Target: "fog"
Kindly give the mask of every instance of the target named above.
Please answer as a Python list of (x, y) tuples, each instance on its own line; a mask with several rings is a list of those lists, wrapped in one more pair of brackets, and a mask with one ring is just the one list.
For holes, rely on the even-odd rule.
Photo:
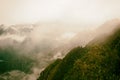
[[(16, 51), (15, 55), (19, 55), (19, 54), (27, 56), (29, 58), (34, 60), (35, 61), (34, 63), (32, 62), (31, 72), (32, 73), (28, 74), (22, 71), (17, 70), (13, 70), (10, 72), (5, 73), (0, 76), (1, 78), (5, 77), (11, 80), (14, 80), (16, 77), (21, 80), (22, 77), (22, 80), (36, 80), (42, 70), (49, 64), (55, 60), (59, 58), (63, 58), (71, 49), (77, 46), (85, 46), (94, 36), (92, 31), (96, 28), (91, 28), (85, 27), (87, 28), (78, 27), (81, 25), (73, 25), (58, 23), (40, 23), (38, 24), (29, 24), (17, 25), (13, 25), (9, 26), (3, 25), (0, 26), (2, 32), (0, 36), (0, 48), (5, 49), (12, 48)], [(6, 74), (12, 75), (9, 77)], [(21, 78), (18, 77), (21, 76)], [(2, 59), (1, 61), (3, 61)]]
[(91, 0), (93, 1), (87, 0), (51, 0), (15, 0), (10, 0), (12, 1), (4, 0), (0, 0), (0, 6), (1, 4), (0, 11), (0, 24), (5, 24), (9, 25), (14, 24), (20, 24), (27, 23), (32, 24), (30, 23), (45, 22), (54, 22), (59, 21), (57, 22), (62, 22), (70, 24), (74, 24), (91, 25), (95, 24), (96, 25), (100, 25), (106, 21), (116, 18), (120, 18), (120, 13), (119, 8), (120, 10), (119, 4), (120, 6), (120, 1), (118, 0)]
[[(8, 71), (0, 75), (0, 79), (11, 80), (23, 80), (36, 80), (42, 70), (48, 65), (57, 59), (60, 58), (62, 59), (69, 51), (75, 47), (80, 46), (84, 47), (92, 41), (95, 42), (93, 38), (97, 38), (97, 42), (102, 40), (100, 38), (104, 39), (107, 34), (107, 36), (111, 34), (120, 24), (120, 9), (119, 4), (120, 6), (120, 1), (118, 0), (65, 0), (15, 0), (0, 0), (0, 6), (1, 4), (0, 11), (0, 62), (1, 64), (8, 61), (9, 63), (9, 59), (6, 59), (6, 58), (10, 58), (10, 60), (13, 58), (17, 56), (25, 62), (24, 64), (28, 64), (24, 60), (24, 56), (25, 58), (32, 66), (33, 67), (30, 67), (29, 73), (26, 72), (18, 69), (18, 70), (12, 69), (14, 70)], [(6, 57), (7, 56), (9, 56), (9, 54), (16, 55), (13, 57)], [(2, 58), (4, 55), (3, 53), (6, 53), (5, 57), (5, 60)], [(29, 61), (29, 60), (33, 60), (33, 62), (30, 62)], [(15, 51), (13, 52), (10, 51)]]
[[(59, 23), (54, 23), (40, 24), (14, 25), (8, 26), (2, 25), (0, 26), (2, 31), (1, 35), (0, 36), (0, 48), (4, 48), (11, 47), (18, 51), (14, 54), (20, 54), (28, 56), (29, 58), (34, 60), (35, 62), (32, 63), (31, 72), (32, 73), (28, 74), (22, 71), (16, 70), (11, 71), (6, 73), (11, 75), (11, 77), (8, 77), (5, 73), (0, 76), (1, 78), (5, 77), (10, 79), (11, 80), (15, 80), (15, 78), (18, 78), (18, 80), (27, 80), (36, 80), (38, 77), (40, 73), (47, 65), (51, 63), (55, 60), (59, 58), (61, 58), (61, 59), (73, 48), (79, 46), (85, 46), (91, 41), (98, 37), (98, 40), (101, 35), (104, 39), (104, 36), (102, 35), (107, 35), (112, 33), (117, 27), (115, 27), (120, 25), (120, 20), (118, 19), (114, 19), (102, 24), (101, 26), (97, 27), (88, 27), (82, 28), (84, 27), (79, 27), (82, 25), (71, 25)], [(2, 63), (3, 61), (4, 60), (0, 60)], [(18, 77), (22, 76), (21, 77), (21, 78)], [(17, 75), (14, 75), (15, 74)]]

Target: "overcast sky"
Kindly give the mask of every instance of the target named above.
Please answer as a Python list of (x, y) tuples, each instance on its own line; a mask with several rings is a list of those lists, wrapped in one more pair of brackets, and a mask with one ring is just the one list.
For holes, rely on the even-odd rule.
[(120, 0), (0, 0), (0, 24), (8, 24), (6, 25), (15, 24), (29, 23), (44, 22), (56, 22), (72, 23), (89, 24), (101, 24), (106, 21), (112, 19), (116, 18), (120, 18)]

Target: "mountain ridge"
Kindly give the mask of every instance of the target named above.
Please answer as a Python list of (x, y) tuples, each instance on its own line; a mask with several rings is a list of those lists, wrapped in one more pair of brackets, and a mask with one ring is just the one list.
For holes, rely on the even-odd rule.
[[(53, 67), (51, 71), (50, 69), (48, 72), (50, 74), (45, 75), (47, 70), (46, 69), (41, 73), (42, 75), (36, 80), (97, 80), (95, 79), (102, 80), (119, 80), (120, 78), (120, 68), (119, 70), (120, 64), (120, 53), (119, 55), (120, 49), (120, 28), (117, 28), (113, 30), (112, 34), (108, 35), (104, 38), (106, 38), (104, 41), (103, 37), (99, 42), (95, 42), (99, 39), (95, 38), (96, 39), (97, 39), (96, 41), (94, 40), (89, 43), (84, 47), (78, 47), (73, 49), (61, 60), (57, 66), (58, 67)], [(55, 64), (55, 63), (52, 64), (47, 67), (47, 68), (52, 67), (50, 66)], [(120, 26), (116, 26), (114, 27), (118, 27)], [(103, 42), (102, 40), (103, 38)]]

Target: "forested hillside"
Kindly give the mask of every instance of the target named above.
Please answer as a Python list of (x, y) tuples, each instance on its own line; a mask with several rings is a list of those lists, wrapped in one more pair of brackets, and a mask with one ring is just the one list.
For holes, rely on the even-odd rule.
[(120, 78), (120, 29), (116, 28), (118, 29), (114, 31), (114, 32), (109, 35), (107, 35), (103, 40), (102, 38), (98, 41), (95, 39), (89, 43), (89, 44), (84, 47), (79, 47), (75, 48), (68, 53), (62, 60), (57, 60), (53, 63), (51, 64), (41, 73), (39, 78), (37, 79), (40, 80), (119, 80)]

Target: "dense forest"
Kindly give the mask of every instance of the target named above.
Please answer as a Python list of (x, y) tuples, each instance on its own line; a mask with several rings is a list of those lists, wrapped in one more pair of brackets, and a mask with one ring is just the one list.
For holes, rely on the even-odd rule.
[(39, 76), (38, 80), (119, 80), (120, 78), (120, 29), (117, 29), (112, 33), (109, 35), (107, 35), (103, 40), (102, 38), (98, 40), (98, 37), (96, 40), (96, 38), (87, 45), (84, 47), (77, 47), (73, 49), (62, 59), (58, 59), (54, 62), (49, 65), (45, 70), (41, 72), (40, 77)]

